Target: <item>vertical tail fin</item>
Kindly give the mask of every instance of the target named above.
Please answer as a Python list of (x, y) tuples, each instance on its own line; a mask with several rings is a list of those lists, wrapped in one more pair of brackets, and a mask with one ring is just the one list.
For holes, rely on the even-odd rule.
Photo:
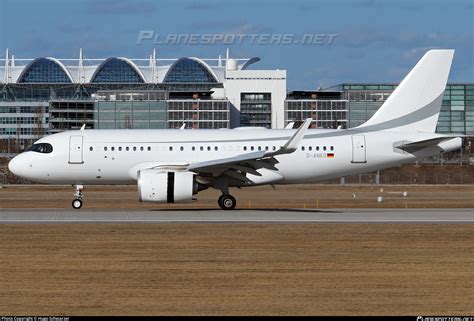
[(376, 126), (382, 129), (396, 128), (400, 130), (427, 132), (435, 132), (439, 113), (454, 53), (454, 50), (429, 50), (408, 74), (385, 102), (373, 116), (365, 123), (360, 126), (361, 128), (369, 126)]

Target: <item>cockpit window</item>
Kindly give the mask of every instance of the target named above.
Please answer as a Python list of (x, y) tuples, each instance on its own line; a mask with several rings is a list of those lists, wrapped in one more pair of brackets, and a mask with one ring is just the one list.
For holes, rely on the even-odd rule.
[(27, 150), (30, 151), (42, 153), (51, 153), (53, 150), (53, 148), (51, 144), (47, 143), (37, 143), (39, 144), (34, 144)]

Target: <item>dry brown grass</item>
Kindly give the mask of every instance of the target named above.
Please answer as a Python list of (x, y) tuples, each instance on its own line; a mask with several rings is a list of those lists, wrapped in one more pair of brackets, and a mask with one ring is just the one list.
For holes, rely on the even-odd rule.
[[(237, 208), (366, 208), (474, 208), (474, 185), (415, 185), (403, 186), (395, 185), (387, 186), (348, 185), (344, 186), (336, 185), (291, 185), (287, 186), (277, 186), (275, 191), (270, 186), (255, 187), (240, 189), (231, 189), (231, 193), (237, 198)], [(218, 208), (217, 202), (220, 192), (212, 189), (200, 192), (198, 196), (199, 201), (187, 204), (174, 204), (138, 203), (137, 186), (86, 186), (84, 208), (134, 208), (138, 209), (161, 208)], [(42, 186), (26, 185), (24, 186), (7, 186), (0, 190), (0, 208), (70, 208), (72, 199), (72, 188), (68, 186)], [(380, 204), (376, 202), (377, 196), (384, 196), (384, 202)], [(402, 191), (408, 191), (410, 197), (406, 198), (401, 197)]]
[(474, 225), (420, 225), (336, 224), (248, 225), (205, 224), (183, 225), (103, 224), (67, 225), (0, 225), (0, 314), (45, 315), (118, 314), (124, 315), (199, 314), (207, 315), (220, 314), (325, 315), (329, 314), (350, 315), (385, 314), (408, 315), (472, 315), (474, 298)]

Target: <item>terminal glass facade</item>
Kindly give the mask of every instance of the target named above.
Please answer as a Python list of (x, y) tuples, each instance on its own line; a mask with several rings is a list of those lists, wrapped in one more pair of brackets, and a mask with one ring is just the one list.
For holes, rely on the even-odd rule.
[(241, 93), (240, 126), (251, 126), (271, 128), (272, 122), (272, 112), (271, 93)]
[(96, 120), (95, 128), (102, 129), (163, 129), (167, 127), (166, 101), (97, 101), (96, 104), (95, 120)]
[(67, 74), (64, 70), (58, 63), (53, 60), (46, 58), (38, 58), (31, 63), (23, 72), (18, 81), (18, 83), (71, 83), (71, 80)]
[(92, 79), (91, 83), (143, 83), (144, 81), (138, 72), (130, 63), (125, 60), (117, 58), (109, 58), (103, 62)]
[(168, 100), (168, 118), (169, 128), (179, 128), (185, 123), (186, 128), (201, 129), (210, 129), (229, 128), (230, 124), (230, 120), (229, 116), (230, 110), (230, 105), (228, 100), (202, 100), (195, 99), (191, 100)]
[(172, 66), (166, 75), (163, 82), (168, 83), (217, 83), (217, 81), (208, 69), (208, 68), (201, 63), (193, 59), (187, 58), (181, 58)]
[(347, 101), (339, 100), (292, 100), (287, 99), (285, 102), (285, 126), (290, 122), (302, 121), (308, 118), (312, 118), (311, 128), (331, 128), (335, 129), (339, 127), (343, 128), (347, 128)]

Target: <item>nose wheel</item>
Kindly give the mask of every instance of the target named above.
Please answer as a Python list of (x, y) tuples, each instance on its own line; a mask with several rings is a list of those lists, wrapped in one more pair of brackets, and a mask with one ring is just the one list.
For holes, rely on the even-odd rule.
[(78, 199), (76, 199), (72, 201), (72, 207), (75, 209), (80, 209), (82, 206), (82, 200)]
[(75, 191), (74, 194), (75, 199), (72, 202), (72, 207), (75, 209), (79, 209), (82, 207), (83, 201), (83, 192), (84, 186), (82, 185), (75, 185), (73, 186)]
[(232, 210), (235, 208), (236, 204), (236, 199), (232, 196), (228, 194), (224, 194), (219, 197), (218, 202), (219, 206), (224, 210)]

